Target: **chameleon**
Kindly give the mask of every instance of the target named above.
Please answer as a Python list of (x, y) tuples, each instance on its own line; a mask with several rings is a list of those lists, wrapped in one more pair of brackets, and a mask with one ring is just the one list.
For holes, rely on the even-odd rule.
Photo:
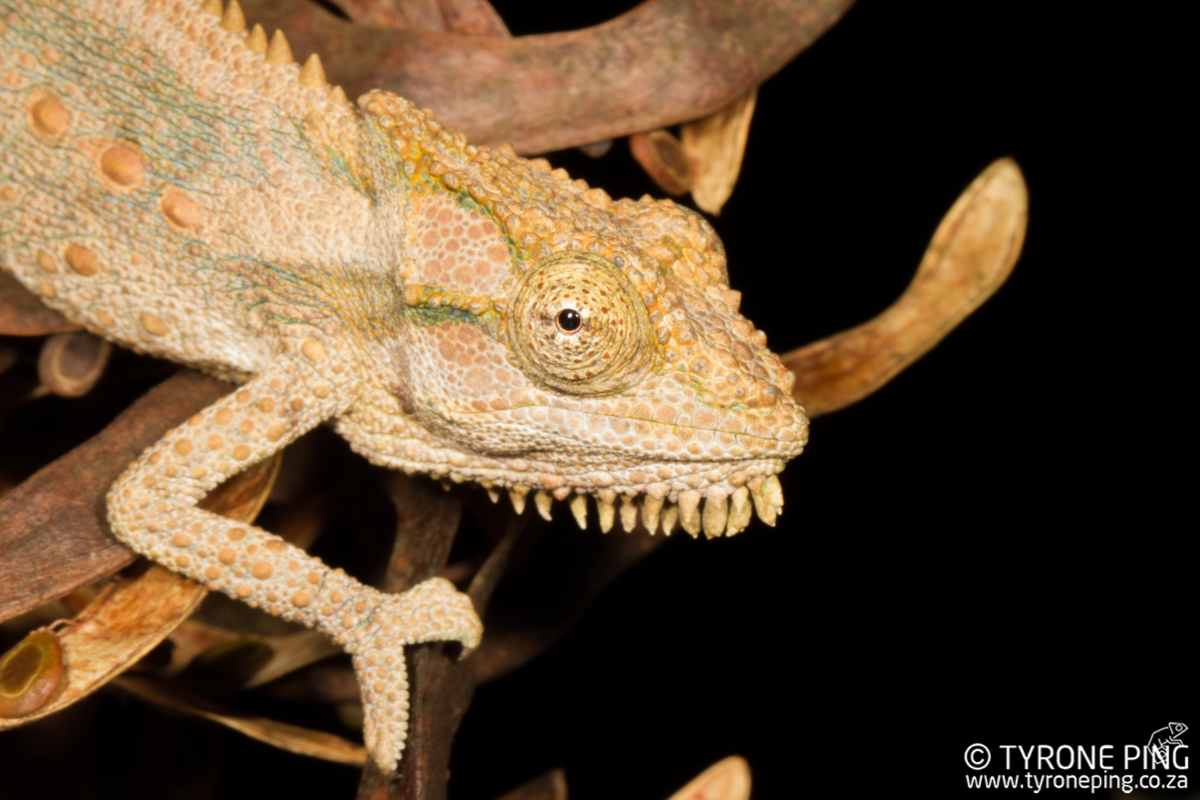
[(0, 266), (51, 307), (96, 335), (136, 351), (186, 364), (233, 383), (231, 393), (167, 434), (132, 462), (106, 494), (111, 534), (152, 561), (266, 612), (321, 630), (350, 653), (362, 690), (367, 750), (386, 773), (397, 771), (406, 738), (409, 699), (403, 647), (425, 641), (459, 641), (467, 652), (478, 644), (483, 627), (468, 598), (443, 578), (432, 578), (400, 594), (380, 593), (259, 527), (233, 522), (196, 506), (214, 487), (325, 422), (375, 465), (506, 493), (519, 514), (529, 500), (549, 520), (554, 501), (565, 502), (581, 527), (593, 502), (601, 527), (730, 536), (749, 526), (753, 512), (772, 525), (784, 504), (777, 474), (808, 442), (808, 417), (792, 395), (794, 378), (739, 309), (740, 293), (730, 288), (723, 245), (705, 218), (666, 199), (617, 200), (537, 158), (519, 158), (510, 146), (476, 147), (401, 96), (371, 90), (354, 102), (328, 83), (318, 54), (298, 65), (282, 32), (249, 26), (236, 0), (0, 0)]

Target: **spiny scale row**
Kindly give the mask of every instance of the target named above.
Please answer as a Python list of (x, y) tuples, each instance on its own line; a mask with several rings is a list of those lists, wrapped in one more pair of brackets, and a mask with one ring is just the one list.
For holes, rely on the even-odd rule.
[[(247, 22), (238, 0), (232, 0), (227, 7), (223, 7), (222, 0), (201, 0), (201, 10), (219, 18), (219, 26), (230, 33), (245, 36), (245, 46), (250, 50), (264, 55), (267, 63), (276, 66), (285, 66), (296, 62), (283, 30), (276, 30), (269, 41), (261, 24), (256, 24), (247, 33)], [(320, 88), (328, 85), (320, 57), (315, 53), (310, 56), (301, 69), (298, 78), (299, 85), (310, 88)], [(341, 87), (334, 87), (332, 91), (345, 99)]]
[[(734, 535), (747, 528), (754, 510), (765, 524), (773, 526), (783, 507), (782, 491), (777, 475), (756, 478), (727, 495), (716, 493), (705, 495), (696, 490), (679, 493), (678, 502), (646, 493), (633, 497), (608, 491), (594, 495), (602, 532), (609, 532), (618, 518), (625, 532), (631, 532), (640, 520), (650, 535), (655, 534), (660, 525), (665, 535), (670, 535), (678, 525), (695, 538), (702, 530), (708, 538)], [(553, 499), (567, 500), (568, 494), (559, 495), (542, 490), (534, 493), (534, 502), (539, 514), (550, 521)], [(566, 501), (581, 530), (587, 526), (587, 495), (577, 494)], [(531, 487), (517, 486), (507, 490), (516, 513), (523, 514)], [(496, 488), (487, 488), (493, 502), (498, 502), (500, 495)]]

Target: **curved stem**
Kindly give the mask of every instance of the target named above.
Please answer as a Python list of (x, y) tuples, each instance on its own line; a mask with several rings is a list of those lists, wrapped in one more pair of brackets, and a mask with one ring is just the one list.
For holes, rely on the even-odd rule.
[(785, 366), (797, 375), (793, 393), (812, 418), (851, 405), (879, 389), (934, 346), (1003, 285), (1020, 255), (1027, 223), (1028, 197), (1022, 173), (1013, 160), (1005, 158), (992, 163), (962, 194), (941, 222), (908, 289), (895, 303), (876, 318), (854, 328), (797, 349), (781, 357)]
[(473, 143), (493, 146), (507, 141), (520, 153), (544, 152), (654, 129), (705, 116), (725, 106), (767, 79), (813, 42), (846, 12), (854, 0), (748, 0), (742, 3), (695, 2), (691, 0), (650, 0), (602, 25), (578, 31), (511, 38), (469, 36), (414, 29), (393, 29), (350, 23), (305, 0), (249, 0), (244, 4), (248, 18), (284, 30), (301, 62), (311, 52), (320, 52), (329, 79), (354, 97), (372, 88), (386, 89), (435, 110), (441, 122), (466, 134)]

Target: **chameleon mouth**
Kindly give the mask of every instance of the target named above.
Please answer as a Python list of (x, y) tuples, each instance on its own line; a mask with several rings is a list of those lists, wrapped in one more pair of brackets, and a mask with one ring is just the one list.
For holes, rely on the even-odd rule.
[(495, 504), (505, 492), (518, 515), (532, 505), (543, 518), (551, 521), (555, 503), (565, 503), (581, 528), (588, 527), (589, 505), (593, 504), (601, 530), (607, 534), (618, 522), (627, 533), (641, 527), (654, 536), (660, 529), (668, 536), (680, 527), (696, 538), (702, 530), (708, 538), (734, 535), (747, 528), (755, 512), (764, 523), (773, 527), (784, 505), (778, 473), (790, 459), (801, 453), (807, 440), (806, 429), (787, 439), (754, 441), (755, 450), (719, 463), (667, 459), (647, 466), (635, 461), (612, 466), (612, 471), (591, 471), (556, 452), (552, 461), (541, 450), (487, 455), (466, 453), (449, 444), (427, 442), (415, 433), (415, 425), (397, 432), (388, 423), (401, 418), (367, 402), (358, 411), (338, 417), (337, 429), (353, 449), (375, 464), (413, 475), (424, 475), (451, 489), (453, 484), (474, 483), (484, 488)]
[[(736, 487), (723, 483), (712, 485), (703, 493), (696, 491), (679, 492), (674, 502), (664, 493), (648, 491), (634, 495), (620, 494), (610, 490), (592, 494), (596, 505), (601, 532), (609, 533), (618, 519), (625, 532), (632, 532), (640, 522), (652, 536), (660, 527), (665, 535), (670, 535), (678, 526), (696, 538), (702, 530), (707, 538), (734, 535), (747, 528), (755, 511), (764, 523), (773, 527), (783, 508), (782, 489), (777, 475), (759, 475)], [(538, 514), (549, 522), (551, 518), (554, 499), (566, 501), (578, 525), (583, 529), (587, 528), (588, 494), (553, 493), (541, 489), (532, 495)], [(517, 514), (525, 513), (529, 487), (508, 488), (509, 498)], [(487, 488), (493, 502), (499, 501), (499, 493), (493, 488)]]

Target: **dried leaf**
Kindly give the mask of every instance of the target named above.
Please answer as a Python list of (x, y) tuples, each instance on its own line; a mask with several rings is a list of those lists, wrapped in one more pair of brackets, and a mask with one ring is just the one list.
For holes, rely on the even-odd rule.
[(790, 352), (781, 360), (796, 376), (793, 394), (813, 417), (843, 408), (874, 392), (935, 345), (1004, 283), (1020, 255), (1026, 229), (1028, 199), (1022, 174), (1013, 160), (1005, 158), (992, 163), (961, 195), (940, 224), (908, 289), (890, 308), (868, 323)]
[(680, 140), (666, 130), (659, 129), (643, 134), (634, 134), (629, 137), (630, 148), (633, 156), (648, 174), (664, 191), (674, 196), (682, 195), (693, 186), (692, 168)]
[(185, 369), (146, 394), (97, 435), (33, 475), (0, 499), (0, 620), (7, 619), (99, 579), (131, 563), (136, 555), (109, 535), (105, 507), (105, 493), (131, 460), (171, 429), (230, 391), (230, 385)]
[(706, 770), (673, 795), (669, 800), (749, 800), (751, 787), (751, 777), (747, 762), (741, 757), (731, 756), (715, 764)]
[(107, 341), (86, 332), (52, 334), (44, 341), (38, 362), (38, 375), (43, 384), (53, 393), (65, 397), (79, 397), (90, 391), (103, 373), (112, 352), (112, 345)]
[(693, 174), (692, 195), (697, 207), (716, 216), (731, 194), (739, 174), (756, 100), (757, 89), (755, 88), (713, 114), (682, 126), (682, 145)]
[(40, 301), (12, 276), (0, 269), (0, 335), (27, 336), (34, 336), (81, 330), (82, 326), (71, 322), (57, 312), (43, 305)]
[(114, 685), (146, 701), (218, 723), (264, 743), (298, 754), (359, 767), (366, 763), (367, 757), (365, 748), (335, 735), (291, 725), (261, 717), (239, 713), (207, 700), (187, 694), (148, 677), (127, 674), (114, 679)]
[[(79, 700), (114, 678), (148, 653), (194, 610), (208, 592), (203, 586), (157, 565), (153, 565), (134, 579), (121, 579), (107, 586), (57, 637), (65, 669), (64, 678), (49, 701), (26, 716), (0, 722), (0, 729), (22, 725), (56, 712)], [(277, 474), (281, 453), (277, 454), (233, 477), (203, 500), (201, 506), (242, 522), (250, 522), (257, 513)], [(13, 649), (25, 647), (35, 633)]]
[(172, 644), (169, 661), (166, 666), (158, 670), (158, 674), (165, 676), (174, 676), (192, 664), (195, 659), (214, 648), (241, 640), (244, 635), (214, 626), (198, 622), (193, 619), (184, 621), (170, 633), (169, 638)]
[(331, 642), (327, 636), (315, 631), (300, 631), (286, 636), (262, 637), (247, 635), (233, 636), (206, 649), (192, 660), (184, 677), (229, 692), (256, 687), (320, 660), (341, 653), (342, 649)]
[(558, 768), (550, 771), (500, 796), (495, 800), (567, 800), (568, 796), (567, 785), (564, 769)]

